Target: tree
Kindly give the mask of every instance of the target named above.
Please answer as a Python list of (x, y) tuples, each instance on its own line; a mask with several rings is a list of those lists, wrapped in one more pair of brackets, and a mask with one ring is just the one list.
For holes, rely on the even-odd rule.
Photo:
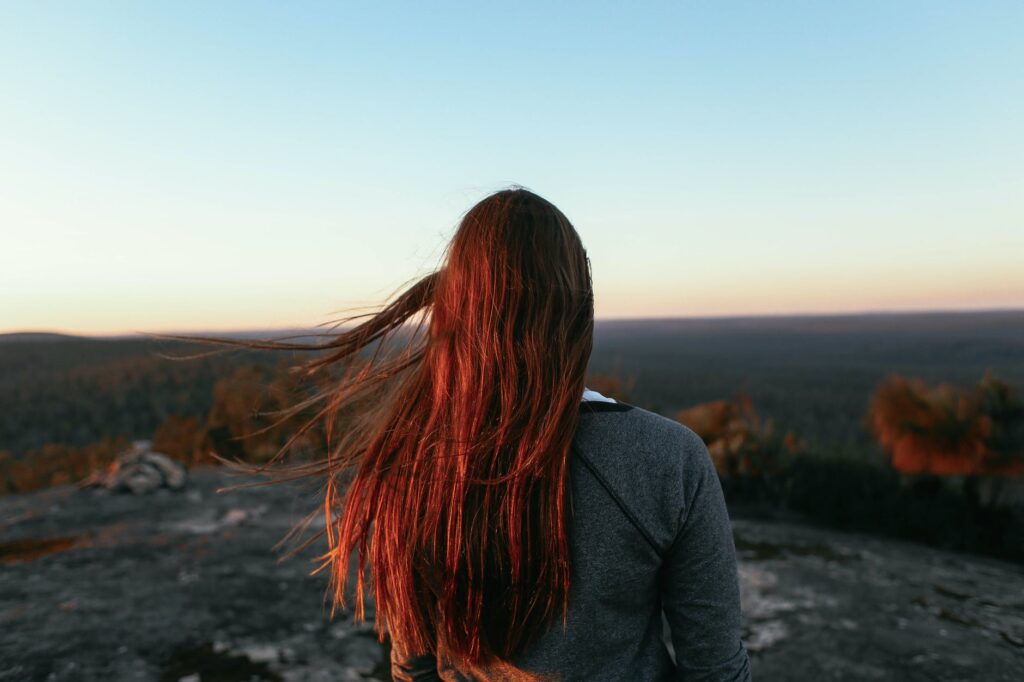
[(700, 404), (681, 411), (675, 416), (676, 420), (694, 430), (706, 443), (710, 454), (720, 475), (730, 477), (757, 477), (779, 473), (784, 466), (788, 457), (802, 447), (792, 431), (780, 436), (771, 419), (762, 420), (754, 408), (750, 396), (740, 392), (732, 401), (721, 400)]
[(868, 415), (870, 427), (881, 445), (890, 455), (893, 468), (905, 474), (948, 476), (1006, 476), (1024, 473), (1024, 407), (1008, 385), (987, 373), (973, 390), (962, 391), (945, 384), (930, 387), (920, 380), (891, 375), (880, 384), (870, 404)]

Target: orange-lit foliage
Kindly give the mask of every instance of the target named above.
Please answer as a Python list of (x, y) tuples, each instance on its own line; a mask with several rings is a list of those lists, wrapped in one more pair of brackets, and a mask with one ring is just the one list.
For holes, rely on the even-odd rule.
[(631, 376), (623, 378), (617, 374), (610, 374), (596, 373), (587, 375), (586, 387), (608, 397), (623, 402), (632, 402), (632, 392), (635, 386), (635, 377)]
[[(265, 462), (275, 455), (309, 415), (298, 414), (282, 420), (278, 413), (295, 404), (297, 385), (294, 377), (283, 362), (275, 369), (259, 366), (242, 366), (215, 384), (213, 405), (205, 417), (171, 415), (152, 433), (153, 449), (188, 465), (212, 463), (211, 452), (226, 458), (236, 458), (249, 462)], [(86, 447), (75, 447), (59, 444), (47, 444), (17, 457), (0, 450), (0, 492), (26, 492), (45, 487), (81, 481), (94, 472), (104, 470), (129, 444), (129, 438), (107, 438)], [(324, 451), (323, 436), (320, 430), (310, 429), (289, 450), (297, 458)]]
[(205, 434), (204, 426), (198, 418), (193, 416), (187, 417), (170, 415), (153, 434), (152, 443), (152, 450), (165, 454), (188, 465), (209, 463), (213, 461), (202, 448)]
[[(298, 382), (285, 363), (273, 370), (260, 366), (247, 366), (236, 369), (233, 374), (217, 382), (214, 388), (214, 400), (204, 428), (194, 446), (193, 457), (203, 461), (211, 451), (222, 457), (237, 458), (250, 462), (266, 462), (275, 456), (288, 440), (312, 415), (299, 413), (282, 419), (281, 413), (292, 406), (300, 399)], [(291, 448), (294, 455), (301, 456), (324, 450), (322, 430), (309, 430)], [(187, 445), (188, 429), (182, 428), (184, 441), (181, 445)]]
[(794, 434), (788, 431), (783, 437), (778, 434), (771, 419), (762, 420), (754, 408), (750, 397), (741, 393), (732, 401), (721, 400), (700, 404), (682, 411), (675, 416), (676, 420), (694, 430), (705, 442), (719, 474), (726, 476), (757, 476), (779, 473), (788, 455), (797, 451), (802, 446)]
[(103, 469), (113, 461), (118, 454), (128, 447), (128, 440), (123, 437), (104, 439), (98, 443), (83, 447), (73, 447), (56, 444), (48, 444), (38, 449), (25, 453), (24, 457), (16, 458), (0, 451), (0, 493), (20, 493), (51, 486), (67, 484), (81, 480), (94, 471)]
[(956, 475), (1016, 475), (1024, 473), (1024, 407), (1008, 385), (987, 373), (974, 389), (961, 391), (947, 385), (930, 387), (920, 380), (892, 375), (880, 384), (870, 404), (868, 421), (880, 444), (890, 453), (892, 465), (898, 471), (910, 474)]

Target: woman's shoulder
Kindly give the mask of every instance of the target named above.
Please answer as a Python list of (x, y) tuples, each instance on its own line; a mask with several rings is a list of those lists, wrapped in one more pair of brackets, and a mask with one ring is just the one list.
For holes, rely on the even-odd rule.
[(659, 464), (670, 468), (685, 467), (689, 465), (704, 465), (708, 455), (706, 445), (700, 436), (689, 427), (675, 420), (637, 406), (619, 401), (614, 403), (582, 403), (580, 424), (577, 434), (577, 444), (584, 446), (597, 447), (602, 450), (626, 450), (634, 462), (639, 458), (652, 465)]
[(699, 435), (687, 426), (664, 416), (633, 405), (615, 403), (621, 407), (615, 411), (605, 406), (592, 411), (585, 409), (573, 441), (576, 450), (594, 470), (593, 475), (598, 476), (640, 517), (659, 546), (666, 546), (676, 534), (682, 515), (694, 498), (700, 485), (709, 480), (714, 470), (706, 445)]

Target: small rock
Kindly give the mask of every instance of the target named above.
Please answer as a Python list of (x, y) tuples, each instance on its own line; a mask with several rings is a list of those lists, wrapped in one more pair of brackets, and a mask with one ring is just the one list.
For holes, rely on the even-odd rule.
[(233, 508), (228, 511), (221, 520), (222, 525), (227, 526), (238, 525), (248, 518), (249, 514), (245, 509)]
[(159, 489), (180, 490), (185, 487), (187, 480), (187, 468), (164, 454), (152, 451), (150, 441), (135, 441), (130, 449), (122, 454), (101, 473), (97, 472), (81, 483), (80, 487), (99, 487), (114, 491), (125, 491), (137, 495), (149, 493)]
[(255, 645), (242, 648), (241, 652), (251, 660), (258, 663), (276, 663), (281, 659), (279, 649), (271, 645)]

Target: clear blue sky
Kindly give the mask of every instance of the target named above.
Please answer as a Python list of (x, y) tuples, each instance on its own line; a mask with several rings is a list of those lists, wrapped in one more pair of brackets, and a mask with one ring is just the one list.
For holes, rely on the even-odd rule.
[(870, 310), (1024, 307), (1024, 2), (1004, 2), (349, 3), (173, 2), (22, 2), (0, 4), (0, 331), (43, 329), (91, 333), (139, 330), (257, 328), (319, 324), (348, 306), (372, 304), (435, 265), (461, 214), (485, 194), (512, 183), (526, 185), (561, 207), (578, 228), (593, 261), (599, 318)]

